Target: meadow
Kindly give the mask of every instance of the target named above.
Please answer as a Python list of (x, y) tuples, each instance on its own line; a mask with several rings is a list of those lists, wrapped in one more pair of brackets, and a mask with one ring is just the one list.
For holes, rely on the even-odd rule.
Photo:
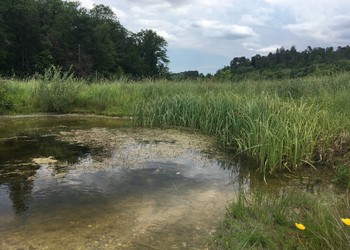
[[(165, 127), (186, 127), (216, 137), (219, 146), (228, 151), (232, 156), (243, 155), (255, 161), (257, 168), (267, 183), (269, 174), (290, 172), (299, 173), (309, 168), (322, 172), (327, 171), (332, 173), (334, 182), (346, 191), (350, 184), (350, 73), (344, 73), (334, 76), (311, 76), (299, 79), (228, 82), (221, 82), (208, 80), (182, 81), (153, 80), (133, 81), (128, 79), (108, 80), (80, 80), (67, 73), (63, 73), (56, 69), (50, 69), (43, 75), (24, 80), (20, 80), (12, 78), (0, 80), (0, 114), (5, 115), (43, 113), (70, 113), (97, 114), (133, 118), (134, 126)], [(252, 194), (240, 193), (239, 198), (230, 205), (226, 216), (212, 242), (213, 248), (226, 249), (238, 244), (244, 248), (258, 248), (280, 249), (282, 242), (268, 235), (280, 235), (282, 240), (290, 234), (294, 240), (294, 244), (290, 243), (291, 248), (310, 249), (324, 247), (328, 249), (349, 246), (349, 232), (339, 220), (341, 216), (350, 216), (346, 192), (331, 201), (329, 194), (325, 200), (314, 194), (297, 194), (288, 191), (277, 195), (263, 194), (252, 190)], [(311, 226), (302, 232), (295, 228), (292, 222), (302, 218)], [(266, 231), (264, 225), (272, 230)], [(270, 224), (265, 219), (270, 218)]]

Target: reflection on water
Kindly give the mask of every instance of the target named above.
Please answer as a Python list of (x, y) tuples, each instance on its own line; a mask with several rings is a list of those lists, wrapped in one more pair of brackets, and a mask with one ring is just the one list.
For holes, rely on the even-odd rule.
[[(16, 213), (20, 213), (27, 209), (27, 201), (30, 197), (33, 186), (34, 177), (40, 168), (39, 165), (32, 161), (32, 159), (42, 157), (48, 157), (53, 156), (57, 159), (68, 164), (73, 164), (79, 161), (81, 158), (90, 153), (90, 150), (86, 147), (78, 145), (74, 145), (58, 141), (52, 136), (27, 135), (18, 137), (6, 138), (0, 140), (0, 185), (6, 186), (15, 211)], [(55, 174), (64, 171), (65, 167), (57, 165), (52, 167)]]
[(213, 231), (219, 218), (224, 214), (226, 202), (233, 198), (233, 191), (240, 185), (251, 185), (249, 173), (240, 170), (241, 163), (227, 161), (227, 155), (217, 153), (208, 138), (198, 135), (173, 131), (151, 130), (140, 130), (129, 128), (125, 122), (120, 123), (115, 119), (110, 119), (75, 117), (33, 117), (35, 118), (0, 119), (0, 235), (0, 249), (45, 249), (202, 249), (206, 247), (205, 240)]
[[(125, 122), (116, 122), (112, 119), (101, 119), (97, 117), (76, 117), (72, 118), (65, 116), (54, 116), (48, 117), (33, 116), (24, 118), (18, 117), (14, 118), (4, 117), (0, 118), (0, 185), (2, 193), (7, 193), (12, 202), (14, 211), (19, 214), (27, 209), (27, 201), (30, 199), (35, 175), (40, 168), (40, 166), (31, 160), (37, 158), (53, 157), (62, 164), (52, 166), (53, 174), (57, 174), (66, 171), (66, 167), (64, 165), (76, 163), (91, 153), (91, 149), (85, 146), (59, 141), (52, 133), (56, 131), (78, 128), (88, 128), (102, 126), (113, 127), (124, 126)], [(5, 201), (0, 203), (4, 205)]]
[(28, 134), (30, 135), (8, 138), (0, 139), (0, 164), (10, 164), (8, 165), (15, 164), (26, 163), (30, 159), (37, 157), (48, 157), (54, 155), (56, 159), (62, 161), (66, 161), (69, 163), (73, 163), (77, 162), (79, 157), (88, 153), (89, 153), (89, 149), (86, 147), (77, 145), (69, 144), (59, 141), (53, 136), (42, 136), (35, 134)]

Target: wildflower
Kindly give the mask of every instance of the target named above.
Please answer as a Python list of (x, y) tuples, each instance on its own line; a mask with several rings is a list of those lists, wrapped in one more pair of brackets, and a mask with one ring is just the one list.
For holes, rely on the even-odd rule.
[(348, 218), (341, 218), (341, 220), (345, 225), (350, 226), (350, 219)]
[[(300, 230), (305, 230), (305, 226), (303, 224), (299, 223), (295, 223), (296, 228)], [(349, 221), (350, 221), (350, 220), (349, 219)]]

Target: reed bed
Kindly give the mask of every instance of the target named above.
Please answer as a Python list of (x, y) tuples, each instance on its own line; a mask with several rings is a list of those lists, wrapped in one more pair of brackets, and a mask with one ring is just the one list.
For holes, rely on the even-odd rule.
[(312, 105), (308, 105), (293, 100), (285, 101), (274, 95), (265, 94), (251, 98), (231, 93), (208, 93), (202, 96), (190, 94), (181, 94), (170, 97), (169, 96), (139, 103), (135, 108), (134, 114), (135, 126), (149, 126), (153, 127), (166, 126), (174, 126), (189, 127), (217, 137), (223, 147), (234, 148), (237, 152), (254, 158), (259, 164), (262, 174), (286, 169), (295, 170), (303, 163), (313, 164), (316, 146), (320, 146), (320, 135), (323, 139), (328, 136), (324, 132), (328, 125), (329, 113), (319, 111)]

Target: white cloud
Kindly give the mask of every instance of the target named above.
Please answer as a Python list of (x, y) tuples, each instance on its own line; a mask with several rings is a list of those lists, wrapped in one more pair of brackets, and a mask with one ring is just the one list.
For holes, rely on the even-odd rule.
[(128, 15), (122, 10), (115, 7), (111, 7), (112, 11), (116, 14), (118, 18), (126, 18)]
[(345, 39), (350, 39), (350, 18), (341, 16), (336, 16), (331, 19), (325, 18), (318, 21), (319, 22), (311, 21), (301, 22), (289, 24), (281, 27), (288, 30), (296, 35), (300, 37), (308, 38), (318, 40), (320, 40), (324, 42), (335, 43), (339, 42)]
[(167, 31), (155, 28), (156, 29), (152, 29), (156, 32), (157, 32), (158, 35), (162, 36), (165, 40), (169, 42), (170, 41), (177, 41), (177, 38), (171, 34), (170, 35)]
[(193, 1), (192, 1), (194, 6), (199, 6), (203, 5), (208, 7), (221, 8), (233, 7), (234, 6), (240, 2), (242, 1), (228, 0), (221, 0), (218, 4), (218, 1), (216, 0), (195, 0)]
[(249, 51), (258, 51), (256, 50), (262, 46), (258, 43), (253, 41), (247, 41), (242, 43), (243, 47)]
[(287, 30), (300, 37), (295, 39), (306, 38), (318, 40), (330, 43), (337, 43), (344, 37), (350, 38), (345, 34), (349, 31), (347, 27), (350, 24), (348, 16), (348, 11), (350, 8), (350, 1), (342, 0), (336, 0), (332, 1), (326, 0), (310, 0), (306, 1), (296, 0), (263, 0), (276, 9), (282, 9), (289, 12), (290, 16), (294, 17), (294, 20), (289, 20), (288, 24), (280, 27)]
[(257, 8), (259, 9), (255, 9), (247, 13), (242, 14), (241, 18), (241, 22), (248, 25), (255, 25), (260, 26), (267, 25), (269, 21), (273, 20), (272, 19), (273, 9), (269, 8)]
[[(89, 9), (92, 9), (95, 2), (96, 1), (90, 0), (81, 0), (77, 1), (80, 2), (82, 7)], [(75, 0), (70, 0), (73, 1)]]
[(190, 2), (192, 1), (184, 0), (129, 0), (128, 2), (132, 3), (130, 4), (147, 5), (163, 5), (165, 4), (169, 6), (175, 7), (184, 5), (192, 3)]
[(264, 53), (273, 52), (282, 46), (288, 47), (294, 45), (303, 50), (308, 46), (337, 46), (350, 41), (350, 18), (348, 12), (350, 5), (350, 0), (225, 0), (178, 0), (81, 0), (83, 7), (91, 8), (94, 3), (109, 5), (117, 15), (122, 25), (135, 33), (143, 29), (152, 29), (165, 38), (169, 44), (168, 48), (183, 49), (189, 49), (204, 53), (215, 55), (219, 57), (232, 58), (238, 56), (251, 56), (257, 53)]
[(228, 24), (221, 22), (217, 20), (204, 20), (206, 19), (202, 20), (196, 21), (191, 24), (192, 27), (195, 28), (201, 29), (205, 37), (234, 40), (248, 38), (253, 37), (258, 35), (249, 27), (247, 26), (242, 26), (234, 24)]
[(303, 37), (307, 37), (321, 40), (325, 40), (329, 39), (328, 33), (326, 27), (324, 27), (321, 29), (319, 29), (319, 24), (317, 23), (309, 22), (306, 22), (302, 23), (290, 24), (283, 26), (283, 28), (288, 30), (299, 36)]
[(272, 45), (270, 45), (256, 50), (259, 52), (266, 53), (272, 52), (275, 52), (276, 50), (277, 49), (282, 47), (282, 45), (274, 44)]

